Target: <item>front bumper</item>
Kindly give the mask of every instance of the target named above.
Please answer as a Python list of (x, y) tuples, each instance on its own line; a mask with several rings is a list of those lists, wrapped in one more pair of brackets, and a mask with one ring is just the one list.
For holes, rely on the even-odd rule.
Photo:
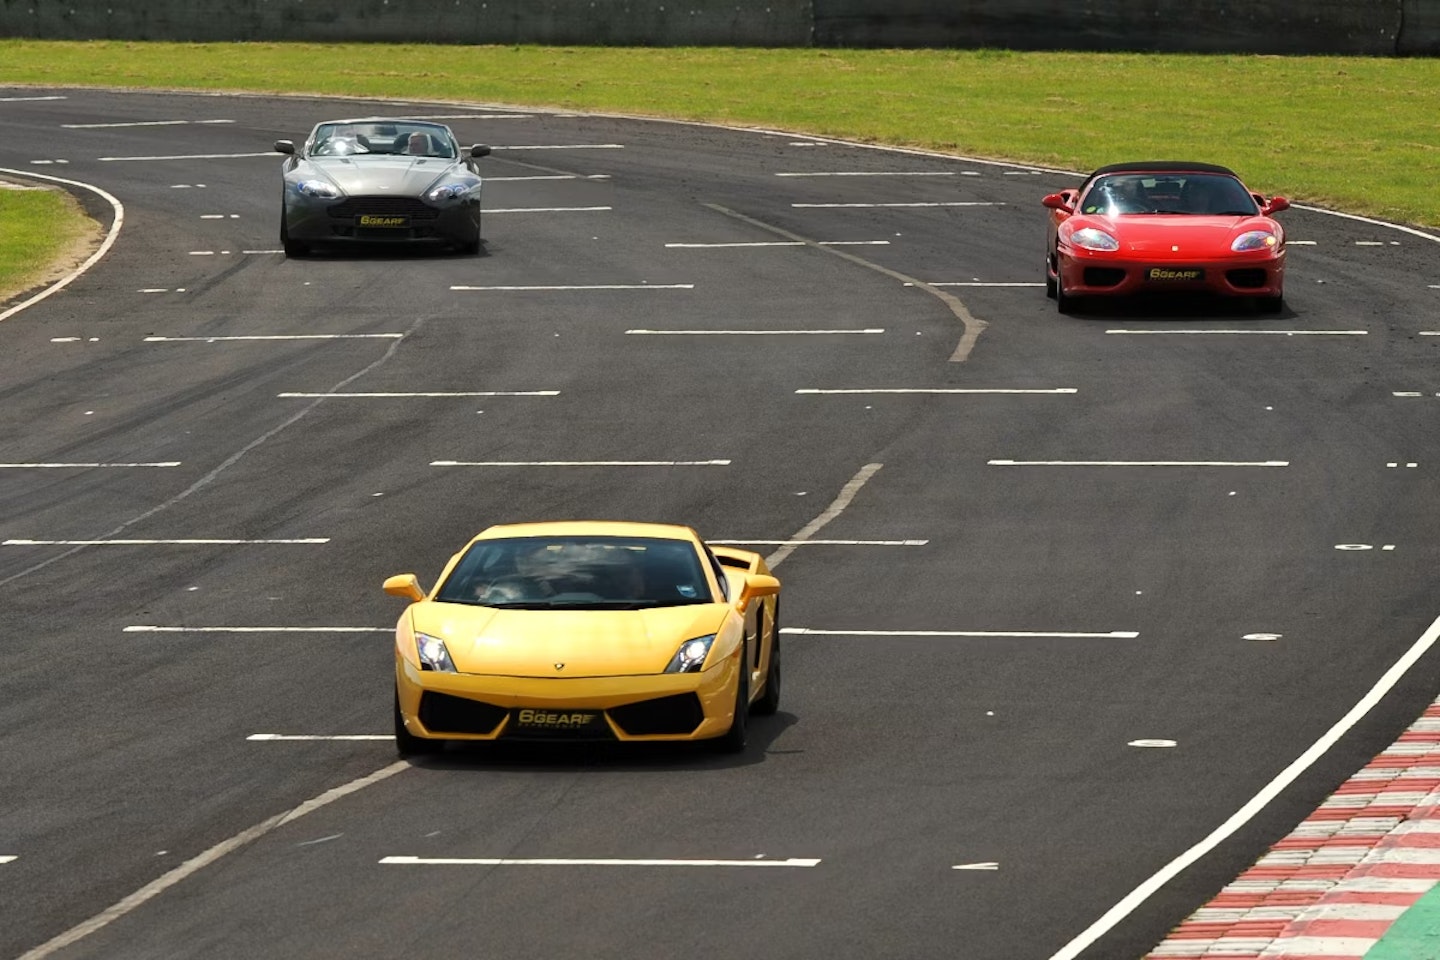
[(301, 196), (291, 190), (286, 193), (286, 226), (290, 239), (308, 243), (388, 243), (422, 241), (469, 243), (479, 239), (481, 208), (478, 199), (437, 207), (417, 198), (397, 197), (350, 197), (328, 200)]
[(1205, 293), (1227, 297), (1250, 298), (1276, 298), (1283, 294), (1285, 259), (1283, 250), (1277, 255), (1251, 256), (1243, 254), (1225, 258), (1192, 260), (1138, 259), (1136, 254), (1126, 254), (1124, 258), (1108, 253), (1099, 253), (1074, 248), (1060, 251), (1058, 262), (1066, 294), (1072, 296), (1091, 296), (1168, 295)]
[(452, 740), (649, 741), (707, 740), (727, 733), (734, 718), (739, 665), (735, 657), (702, 673), (567, 679), (504, 677), (422, 671), (397, 654), (396, 677), (399, 712), (408, 731), (415, 737)]

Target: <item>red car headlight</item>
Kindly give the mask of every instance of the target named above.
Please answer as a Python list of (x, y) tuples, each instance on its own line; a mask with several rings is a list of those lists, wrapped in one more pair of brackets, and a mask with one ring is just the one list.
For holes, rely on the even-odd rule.
[(1113, 252), (1119, 249), (1119, 242), (1111, 235), (1097, 228), (1084, 228), (1071, 233), (1070, 242), (1074, 245), (1088, 250), (1104, 252)]
[(1236, 252), (1243, 252), (1268, 249), (1272, 249), (1278, 245), (1278, 238), (1271, 232), (1264, 230), (1254, 230), (1242, 234), (1233, 241), (1231, 249)]

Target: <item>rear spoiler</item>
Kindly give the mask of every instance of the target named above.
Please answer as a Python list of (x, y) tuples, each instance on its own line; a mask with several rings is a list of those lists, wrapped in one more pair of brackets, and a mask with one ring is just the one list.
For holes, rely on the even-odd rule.
[(721, 546), (706, 544), (723, 567), (741, 570), (751, 574), (762, 573), (768, 574), (761, 555), (757, 553), (728, 546)]

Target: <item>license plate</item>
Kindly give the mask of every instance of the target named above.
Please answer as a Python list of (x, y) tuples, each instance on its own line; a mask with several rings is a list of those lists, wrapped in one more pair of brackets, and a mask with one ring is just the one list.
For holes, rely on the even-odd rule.
[(396, 216), (369, 214), (364, 214), (357, 218), (357, 226), (368, 228), (405, 228), (409, 226), (409, 218), (404, 216)]
[(597, 709), (581, 710), (569, 710), (530, 708), (519, 708), (512, 711), (507, 733), (514, 736), (568, 738), (581, 738), (610, 737), (611, 731), (602, 711)]
[(1204, 281), (1205, 270), (1198, 268), (1153, 267), (1148, 269), (1145, 276), (1148, 281), (1165, 283), (1172, 282), (1189, 282)]

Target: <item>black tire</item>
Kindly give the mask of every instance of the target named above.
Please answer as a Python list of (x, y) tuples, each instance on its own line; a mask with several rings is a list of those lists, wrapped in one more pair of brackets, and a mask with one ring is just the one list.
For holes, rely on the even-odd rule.
[(442, 752), (445, 746), (445, 741), (417, 737), (411, 734), (405, 727), (398, 704), (398, 691), (394, 703), (394, 736), (397, 755), (403, 759), (412, 757), (433, 755)]
[(1056, 294), (1057, 286), (1055, 277), (1051, 275), (1051, 260), (1047, 257), (1045, 269), (1045, 275), (1046, 297), (1052, 299), (1056, 299)]
[[(772, 642), (763, 693), (754, 703), (752, 709), (757, 715), (774, 715), (779, 709), (782, 684), (782, 667), (778, 605), (777, 599), (774, 619), (772, 623)], [(762, 603), (760, 614), (760, 623), (756, 633), (763, 640), (766, 607)]]
[(1283, 310), (1284, 306), (1283, 292), (1275, 296), (1260, 298), (1255, 301), (1255, 308), (1257, 312), (1264, 314), (1278, 314)]
[(301, 242), (292, 240), (288, 232), (288, 222), (286, 213), (282, 208), (282, 218), (280, 228), (280, 241), (286, 257), (305, 257), (310, 251), (309, 245)]
[(1065, 315), (1073, 315), (1079, 308), (1078, 298), (1068, 295), (1064, 288), (1063, 275), (1060, 271), (1057, 258), (1055, 299), (1058, 313)]
[(478, 255), (481, 249), (481, 239), (477, 236), (474, 240), (462, 242), (456, 245), (460, 253), (471, 256)]
[(709, 741), (709, 746), (714, 752), (726, 754), (738, 754), (745, 750), (747, 739), (747, 725), (749, 709), (748, 684), (749, 667), (746, 655), (748, 651), (742, 649), (739, 662), (740, 676), (737, 686), (737, 694), (733, 720), (730, 729), (719, 737)]

